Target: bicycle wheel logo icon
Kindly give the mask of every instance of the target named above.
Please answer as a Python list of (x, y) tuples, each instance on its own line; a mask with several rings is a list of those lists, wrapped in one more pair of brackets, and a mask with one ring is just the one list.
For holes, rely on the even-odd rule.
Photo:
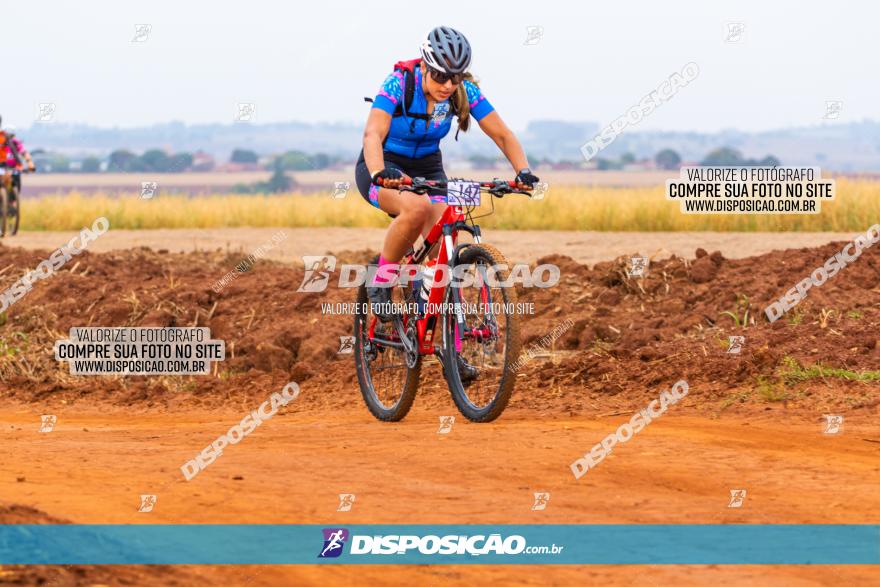
[(440, 421), (440, 425), (438, 430), (438, 434), (447, 434), (451, 432), (455, 421), (455, 416), (440, 416), (439, 419)]
[(647, 257), (641, 256), (631, 257), (631, 264), (627, 271), (627, 275), (630, 277), (636, 277), (640, 278), (645, 276), (649, 265), (649, 261)]
[(145, 513), (151, 512), (156, 504), (157, 500), (157, 496), (153, 494), (141, 494), (141, 503), (138, 509), (138, 512)]
[(826, 421), (825, 423), (824, 434), (834, 435), (840, 433), (843, 427), (844, 417), (841, 415), (823, 415)]
[(134, 43), (141, 43), (145, 42), (149, 39), (152, 29), (152, 24), (135, 24), (135, 34), (131, 42)]
[(36, 112), (36, 122), (46, 123), (55, 121), (56, 105), (54, 102), (41, 102), (37, 103)]
[(730, 354), (740, 354), (742, 350), (743, 346), (745, 342), (745, 337), (738, 335), (729, 336), (729, 344), (728, 348), (726, 352)]
[(145, 181), (141, 183), (141, 199), (152, 199), (155, 195), (158, 189), (158, 183), (154, 181)]
[(545, 510), (550, 498), (550, 494), (547, 492), (534, 492), (534, 503), (530, 510), (534, 511), (538, 511)]
[(305, 271), (303, 280), (297, 291), (300, 293), (312, 293), (324, 291), (327, 287), (331, 273), (335, 270), (336, 264), (336, 256), (324, 255), (322, 256), (302, 256)]
[(349, 529), (344, 528), (323, 528), (323, 547), (317, 558), (335, 558), (340, 556), (343, 552), (344, 546), (350, 535)]
[(39, 432), (43, 433), (47, 433), (51, 432), (54, 428), (57, 418), (55, 415), (41, 415), (41, 424)]
[(340, 502), (336, 510), (340, 512), (346, 511), (344, 512), (351, 511), (354, 502), (356, 498), (355, 494), (339, 494)]
[(527, 32), (527, 37), (523, 45), (534, 45), (538, 44), (541, 40), (544, 34), (544, 30), (543, 26), (538, 25), (526, 26)]
[(334, 188), (330, 196), (334, 199), (344, 199), (350, 187), (350, 182), (343, 182), (334, 182)]
[(256, 112), (255, 103), (251, 102), (238, 102), (236, 106), (234, 117), (234, 122), (239, 123), (245, 123), (254, 122)]
[(741, 508), (743, 505), (747, 495), (747, 490), (743, 489), (731, 489), (730, 492), (730, 499), (727, 508)]
[(352, 354), (354, 351), (355, 336), (340, 336), (340, 345), (337, 354)]
[(727, 25), (727, 33), (725, 37), (725, 43), (739, 43), (743, 41), (745, 28), (745, 24), (741, 22), (729, 22)]

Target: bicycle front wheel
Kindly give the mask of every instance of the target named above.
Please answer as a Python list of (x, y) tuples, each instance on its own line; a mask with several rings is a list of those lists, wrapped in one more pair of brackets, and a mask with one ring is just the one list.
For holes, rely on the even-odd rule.
[(7, 232), (9, 211), (9, 193), (5, 187), (0, 187), (0, 237), (7, 236)]
[(443, 367), (449, 389), (459, 411), (468, 419), (475, 422), (488, 422), (498, 418), (507, 405), (513, 392), (516, 374), (515, 364), (521, 352), (519, 315), (516, 306), (517, 296), (514, 288), (502, 286), (509, 275), (506, 260), (495, 247), (480, 244), (466, 247), (459, 255), (456, 272), (463, 277), (458, 288), (452, 282), (447, 290), (450, 303), (459, 304), (458, 311), (445, 314), (443, 322)]

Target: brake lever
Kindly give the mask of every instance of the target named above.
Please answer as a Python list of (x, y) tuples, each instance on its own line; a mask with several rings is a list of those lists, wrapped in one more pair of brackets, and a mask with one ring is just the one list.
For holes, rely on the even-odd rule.
[(431, 186), (426, 185), (427, 180), (423, 177), (413, 177), (411, 185), (407, 191), (411, 191), (414, 193), (422, 195), (427, 194)]

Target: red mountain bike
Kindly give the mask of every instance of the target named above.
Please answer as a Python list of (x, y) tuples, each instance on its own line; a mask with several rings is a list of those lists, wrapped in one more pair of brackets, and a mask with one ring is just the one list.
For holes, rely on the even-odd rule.
[[(529, 191), (518, 190), (515, 183), (497, 179), (488, 183), (460, 180), (430, 181), (418, 177), (407, 181), (399, 190), (419, 193), (445, 191), (449, 205), (417, 250), (408, 252), (400, 266), (417, 266), (425, 262), (432, 248), (439, 242), (437, 262), (427, 299), (421, 298), (423, 288), (404, 283), (392, 288), (392, 302), (397, 309), (389, 322), (382, 322), (374, 315), (364, 283), (358, 290), (354, 352), (359, 385), (366, 404), (373, 415), (382, 421), (400, 421), (408, 413), (416, 396), (423, 356), (434, 355), (440, 361), (449, 390), (459, 411), (472, 422), (487, 422), (496, 419), (507, 405), (515, 384), (513, 365), (519, 357), (521, 346), (516, 291), (503, 282), (510, 276), (506, 261), (497, 249), (481, 242), (481, 231), (473, 220), (494, 212), (494, 199), (490, 198), (491, 210), (486, 214), (472, 215), (480, 203), (481, 192), (499, 198), (509, 194), (532, 195)], [(480, 371), (475, 380), (463, 384), (459, 370), (459, 356)], [(457, 244), (458, 231), (470, 232), (474, 242)], [(442, 334), (434, 337), (438, 325)]]

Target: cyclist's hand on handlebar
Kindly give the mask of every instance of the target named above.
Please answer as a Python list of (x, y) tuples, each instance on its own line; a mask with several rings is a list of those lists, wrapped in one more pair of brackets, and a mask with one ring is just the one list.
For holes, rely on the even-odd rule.
[(532, 171), (527, 168), (520, 171), (517, 175), (514, 181), (517, 183), (517, 189), (523, 190), (526, 189), (530, 189), (539, 182), (539, 178), (530, 172)]
[(386, 168), (373, 175), (372, 183), (390, 189), (397, 189), (400, 187), (404, 180), (411, 180), (411, 178), (397, 169), (393, 168)]
[(36, 171), (36, 168), (34, 164), (30, 164), (28, 168), (28, 171), (32, 173)]

